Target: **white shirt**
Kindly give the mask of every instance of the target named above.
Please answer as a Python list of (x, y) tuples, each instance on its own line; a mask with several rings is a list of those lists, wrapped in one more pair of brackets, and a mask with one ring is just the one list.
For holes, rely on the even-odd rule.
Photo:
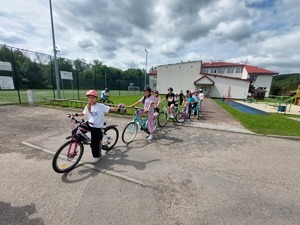
[(104, 125), (104, 114), (109, 112), (110, 109), (111, 108), (105, 105), (100, 103), (97, 103), (91, 106), (91, 112), (89, 112), (87, 106), (85, 107), (83, 111), (84, 115), (87, 115), (88, 119), (89, 122), (93, 124), (90, 124), (91, 127), (100, 128), (102, 128)]
[(205, 96), (204, 95), (203, 93), (199, 93), (200, 100), (203, 100)]
[[(144, 106), (144, 110), (147, 110), (149, 106), (150, 105), (151, 105), (149, 111), (149, 113), (154, 113), (154, 97), (152, 96), (148, 96), (150, 97), (145, 98)], [(143, 102), (144, 97), (143, 97), (139, 100), (140, 103), (144, 103)]]
[(106, 100), (107, 96), (105, 90), (101, 91), (101, 99)]
[(200, 97), (199, 96), (195, 96), (195, 94), (193, 97), (197, 103), (200, 101)]

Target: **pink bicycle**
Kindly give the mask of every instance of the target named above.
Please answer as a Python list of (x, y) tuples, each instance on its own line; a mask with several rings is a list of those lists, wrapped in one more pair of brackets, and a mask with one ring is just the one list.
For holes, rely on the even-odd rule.
[[(89, 125), (88, 121), (83, 121), (81, 122), (77, 120), (71, 115), (72, 130), (72, 134), (65, 139), (72, 139), (65, 143), (58, 149), (53, 158), (52, 162), (52, 166), (55, 172), (60, 173), (64, 173), (69, 171), (73, 169), (78, 164), (82, 157), (84, 150), (84, 145), (88, 145), (91, 141), (90, 137), (85, 134), (89, 131)], [(110, 125), (102, 129), (102, 133), (103, 137), (100, 143), (100, 149), (108, 151), (112, 149), (116, 144), (118, 140), (119, 136), (119, 132), (115, 125)]]

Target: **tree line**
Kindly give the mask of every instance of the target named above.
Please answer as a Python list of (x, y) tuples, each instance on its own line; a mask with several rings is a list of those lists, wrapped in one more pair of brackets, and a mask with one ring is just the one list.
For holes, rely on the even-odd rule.
[(294, 73), (296, 74), (282, 74), (274, 76), (272, 81), (270, 93), (272, 95), (280, 95), (287, 92), (292, 91), (296, 91), (298, 87), (299, 84), (300, 86), (300, 74), (298, 73)]
[[(145, 76), (143, 70), (136, 68), (131, 68), (123, 70), (105, 65), (99, 60), (95, 59), (92, 64), (88, 63), (83, 59), (70, 60), (61, 57), (57, 59), (58, 63), (59, 71), (68, 71), (73, 73), (73, 82), (74, 88), (87, 89), (92, 88), (101, 89), (107, 86), (112, 89), (127, 89), (130, 84), (143, 88)], [(0, 45), (0, 61), (11, 62), (13, 71), (0, 71), (0, 76), (13, 76), (14, 78), (16, 88), (23, 89), (49, 89), (55, 87), (56, 83), (55, 78), (53, 57), (49, 55), (39, 53), (26, 50), (22, 50), (10, 47), (4, 45)], [(64, 81), (64, 87), (69, 89), (72, 83)], [(150, 71), (154, 69), (155, 68), (151, 68)]]

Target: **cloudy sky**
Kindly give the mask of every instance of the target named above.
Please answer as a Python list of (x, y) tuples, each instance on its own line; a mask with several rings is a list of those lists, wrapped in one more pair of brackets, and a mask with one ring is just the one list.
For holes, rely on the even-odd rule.
[[(195, 60), (214, 61), (220, 60), (232, 62), (248, 61), (252, 65), (268, 69), (281, 73), (300, 72), (300, 0), (108, 0), (52, 0), (56, 45), (60, 51), (59, 56), (71, 59), (82, 58), (90, 62), (97, 58), (107, 65), (122, 69), (133, 68), (145, 68), (146, 48), (148, 52), (148, 70), (151, 66)], [(0, 0), (0, 43), (21, 48), (52, 54), (52, 40), (49, 4), (49, 0)]]

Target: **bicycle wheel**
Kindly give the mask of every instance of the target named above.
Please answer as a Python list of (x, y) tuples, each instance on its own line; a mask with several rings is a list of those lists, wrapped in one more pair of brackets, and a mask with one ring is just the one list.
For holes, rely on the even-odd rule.
[(61, 146), (55, 154), (52, 161), (52, 166), (54, 171), (58, 173), (64, 173), (69, 171), (73, 169), (79, 162), (83, 154), (84, 148), (82, 143), (74, 140), (70, 140)]
[(131, 123), (127, 124), (122, 133), (122, 141), (126, 144), (130, 143), (135, 137), (137, 133), (138, 129), (138, 127), (137, 123), (133, 122), (129, 122)]
[(164, 112), (160, 112), (157, 117), (157, 121), (159, 126), (161, 127), (165, 127), (165, 126), (167, 123), (167, 116)]
[(186, 114), (184, 112), (180, 112), (176, 115), (176, 119), (178, 123), (184, 123), (185, 122), (187, 118), (186, 119)]
[(111, 150), (116, 144), (118, 140), (119, 136), (119, 132), (117, 128), (115, 127), (108, 127), (105, 131), (103, 135), (102, 142), (102, 149), (105, 150)]
[(198, 107), (197, 114), (197, 120), (200, 120), (200, 107)]
[(114, 104), (114, 102), (110, 100), (107, 100), (106, 103), (109, 104)]

